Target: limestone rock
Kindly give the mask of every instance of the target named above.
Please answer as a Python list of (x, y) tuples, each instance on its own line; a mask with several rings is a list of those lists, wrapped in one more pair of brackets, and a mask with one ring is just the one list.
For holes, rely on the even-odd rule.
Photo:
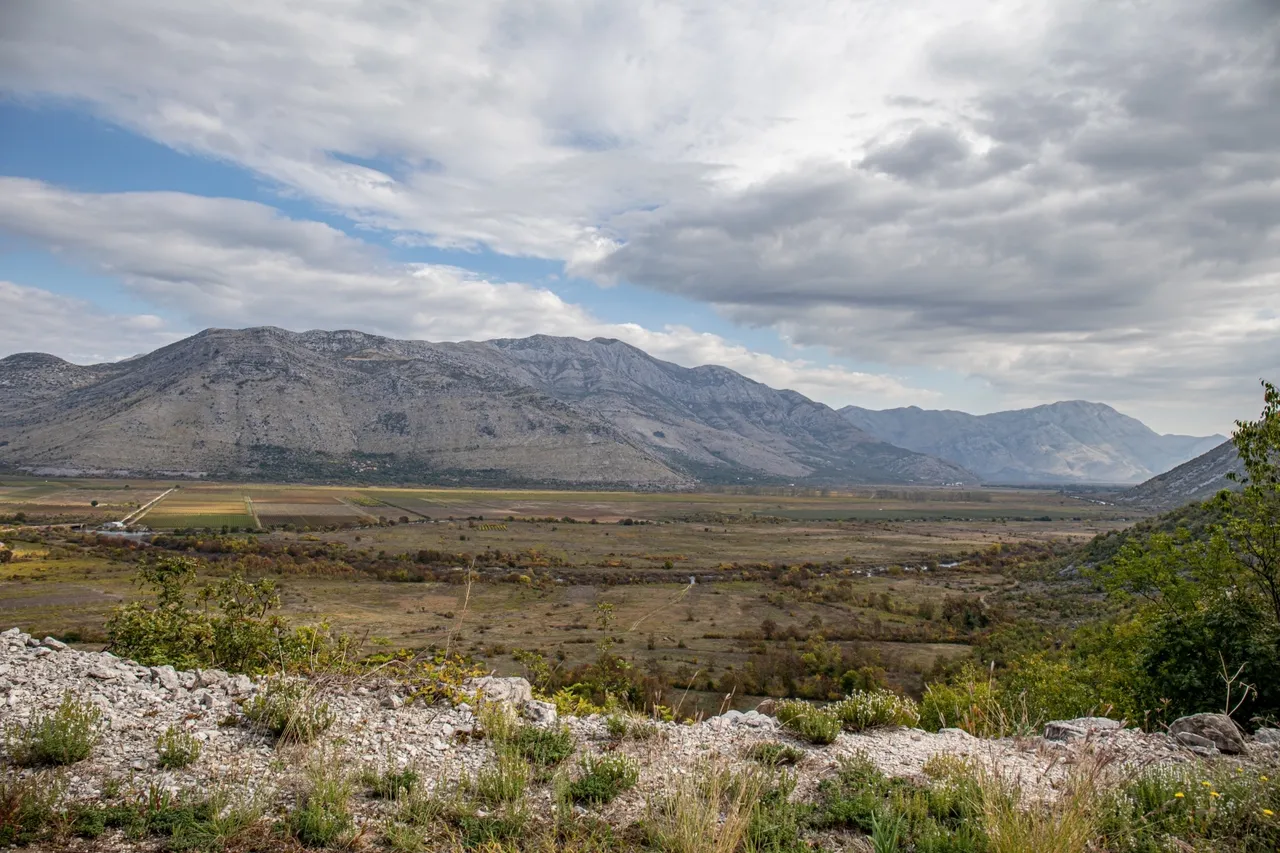
[(531, 684), (525, 679), (518, 677), (508, 677), (487, 676), (468, 680), (465, 686), (466, 690), (479, 693), (484, 699), (493, 702), (509, 703), (514, 706), (521, 707), (533, 700)]
[(553, 703), (536, 700), (529, 700), (523, 707), (524, 716), (536, 725), (545, 726), (554, 725), (558, 718), (557, 708)]
[(1044, 735), (1045, 740), (1063, 742), (1083, 739), (1100, 732), (1113, 731), (1122, 728), (1121, 723), (1117, 721), (1102, 717), (1083, 717), (1069, 720), (1053, 721), (1046, 724)]
[(1222, 753), (1232, 755), (1244, 753), (1247, 749), (1241, 729), (1231, 718), (1223, 714), (1209, 713), (1202, 713), (1177, 719), (1170, 727), (1168, 732), (1176, 738), (1183, 733), (1192, 733), (1208, 740)]
[(1177, 741), (1184, 746), (1195, 747), (1217, 751), (1213, 741), (1209, 739), (1189, 731), (1178, 732), (1174, 737)]
[(150, 674), (160, 686), (169, 691), (173, 692), (179, 689), (180, 684), (177, 672), (171, 665), (164, 665), (157, 667), (151, 667)]

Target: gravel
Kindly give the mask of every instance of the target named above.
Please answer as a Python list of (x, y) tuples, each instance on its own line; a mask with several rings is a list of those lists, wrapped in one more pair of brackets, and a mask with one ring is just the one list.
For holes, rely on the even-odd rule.
[[(248, 725), (240, 707), (262, 689), (263, 680), (216, 671), (181, 672), (167, 666), (146, 667), (110, 654), (76, 651), (53, 639), (37, 640), (15, 628), (0, 634), (0, 730), (57, 706), (67, 691), (96, 704), (103, 712), (103, 737), (89, 758), (67, 769), (68, 794), (80, 800), (100, 796), (107, 782), (140, 792), (156, 786), (176, 792), (225, 785), (287, 805), (299, 789), (308, 760), (319, 754), (351, 770), (413, 768), (429, 785), (475, 773), (494, 757), (484, 739), (468, 737), (478, 724), (470, 706), (425, 705), (406, 699), (391, 682), (321, 680), (314, 685), (334, 714), (333, 726), (313, 745), (276, 748), (268, 736)], [(934, 734), (906, 727), (840, 735), (834, 744), (819, 748), (791, 739), (765, 713), (732, 711), (693, 725), (655, 723), (657, 735), (643, 740), (612, 741), (603, 716), (556, 718), (554, 706), (532, 700), (525, 680), (487, 678), (474, 686), (484, 693), (515, 705), (533, 725), (567, 725), (577, 740), (579, 756), (617, 750), (636, 758), (641, 768), (641, 784), (602, 810), (606, 819), (626, 821), (642, 813), (646, 797), (709, 759), (746, 767), (745, 750), (759, 741), (781, 740), (803, 749), (807, 757), (797, 765), (798, 796), (805, 796), (846, 757), (864, 755), (890, 776), (921, 777), (924, 764), (936, 754), (949, 754), (977, 759), (1022, 784), (1026, 796), (1048, 798), (1079, 762), (1103, 752), (1115, 767), (1194, 760), (1190, 751), (1172, 738), (1095, 720), (1065, 722), (1073, 729), (1066, 740), (1031, 738), (980, 739), (954, 728)], [(157, 762), (156, 741), (170, 726), (194, 735), (203, 744), (199, 760), (185, 769), (162, 769)], [(551, 800), (545, 785), (532, 792), (534, 812)], [(364, 818), (375, 819), (380, 804), (363, 800)], [(32, 773), (7, 764), (5, 772)]]

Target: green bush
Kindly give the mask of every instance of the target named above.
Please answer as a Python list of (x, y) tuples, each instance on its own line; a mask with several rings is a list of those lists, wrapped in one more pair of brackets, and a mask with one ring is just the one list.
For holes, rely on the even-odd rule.
[(835, 741), (841, 729), (841, 722), (833, 713), (801, 700), (787, 700), (777, 704), (776, 717), (783, 729), (802, 739), (814, 744), (825, 745)]
[(1102, 848), (1117, 853), (1158, 853), (1169, 848), (1168, 840), (1175, 837), (1188, 846), (1184, 849), (1230, 850), (1234, 853), (1271, 853), (1280, 848), (1280, 786), (1269, 773), (1226, 766), (1190, 767), (1181, 765), (1149, 768), (1100, 795), (1098, 829)]
[(522, 757), (538, 767), (551, 767), (559, 764), (572, 755), (575, 748), (573, 736), (567, 727), (563, 726), (546, 729), (528, 725), (524, 725), (516, 728), (508, 737), (508, 743)]
[(920, 720), (920, 711), (914, 700), (883, 689), (855, 691), (844, 699), (830, 706), (830, 711), (837, 716), (846, 731), (858, 732), (877, 727), (896, 726), (915, 726)]
[(936, 732), (943, 728), (959, 728), (979, 737), (998, 737), (1010, 733), (1005, 730), (1007, 716), (1000, 702), (1000, 697), (995, 680), (971, 666), (966, 666), (952, 681), (928, 684), (920, 705), (920, 726), (927, 731)]
[(157, 739), (156, 746), (159, 766), (168, 769), (180, 769), (188, 766), (198, 760), (202, 747), (200, 740), (191, 734), (171, 726)]
[(79, 699), (71, 693), (65, 693), (57, 708), (49, 713), (35, 713), (26, 724), (13, 724), (6, 728), (6, 744), (11, 759), (19, 765), (29, 767), (70, 765), (88, 758), (100, 738), (101, 710), (91, 703)]
[(245, 716), (258, 727), (272, 735), (280, 744), (311, 743), (332, 725), (334, 717), (327, 703), (317, 697), (313, 688), (304, 681), (292, 679), (281, 679), (270, 682), (244, 709)]
[(584, 802), (598, 805), (610, 802), (622, 793), (635, 786), (639, 778), (639, 768), (632, 759), (618, 755), (610, 755), (601, 757), (588, 757), (583, 759), (580, 765), (580, 775), (569, 785), (568, 794), (576, 802)]
[(232, 672), (260, 673), (274, 668), (308, 669), (345, 662), (354, 642), (346, 635), (333, 636), (317, 628), (294, 628), (275, 611), (280, 603), (274, 582), (268, 579), (251, 582), (237, 574), (194, 590), (200, 562), (192, 558), (168, 555), (141, 564), (135, 583), (149, 589), (151, 602), (130, 602), (115, 609), (106, 624), (111, 651), (149, 666), (171, 665), (179, 669), (217, 668)]

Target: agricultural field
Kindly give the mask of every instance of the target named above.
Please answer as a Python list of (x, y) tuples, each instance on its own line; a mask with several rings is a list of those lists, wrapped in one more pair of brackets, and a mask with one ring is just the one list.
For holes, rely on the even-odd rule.
[[(841, 493), (683, 494), (420, 489), (208, 483), (97, 482), (6, 482), (0, 486), (0, 520), (11, 506), (25, 506), (33, 520), (97, 521), (85, 496), (95, 494), (114, 520), (163, 495), (139, 520), (152, 530), (251, 531), (232, 535), (264, 553), (321, 553), (314, 561), (255, 559), (242, 564), (250, 575), (276, 577), (285, 614), (297, 622), (324, 622), (376, 642), (419, 649), (451, 644), (507, 675), (524, 672), (516, 650), (537, 651), (566, 672), (593, 660), (604, 641), (639, 668), (691, 686), (689, 702), (711, 710), (725, 698), (717, 691), (732, 673), (776, 665), (820, 639), (817, 654), (836, 654), (883, 672), (886, 683), (917, 691), (926, 674), (968, 655), (967, 632), (956, 627), (956, 611), (1055, 606), (1041, 589), (971, 555), (1022, 549), (1046, 553), (1136, 521), (1135, 513), (1045, 490), (860, 490)], [(138, 596), (132, 561), (72, 530), (22, 540), (21, 531), (0, 527), (0, 541), (12, 541), (17, 558), (0, 569), (0, 629), (15, 624), (36, 632), (100, 642), (111, 608)], [(230, 564), (214, 562), (208, 577), (224, 576)], [(745, 693), (732, 700), (740, 708), (759, 697)], [(478, 582), (465, 584), (471, 564)]]
[(134, 520), (138, 523), (157, 530), (196, 528), (255, 528), (259, 526), (247, 494), (240, 488), (195, 487), (182, 487), (172, 491), (145, 513)]

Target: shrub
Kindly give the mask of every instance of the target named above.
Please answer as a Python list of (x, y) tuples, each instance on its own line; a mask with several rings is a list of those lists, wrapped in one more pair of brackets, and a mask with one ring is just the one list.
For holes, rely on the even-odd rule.
[(934, 683), (927, 686), (919, 708), (921, 727), (928, 731), (936, 732), (943, 728), (953, 727), (962, 729), (978, 737), (997, 737), (1006, 734), (1002, 725), (1006, 715), (1001, 707), (995, 682), (971, 666), (966, 666), (954, 680), (948, 683)]
[(73, 764), (86, 759), (100, 739), (101, 710), (91, 703), (79, 699), (71, 693), (65, 693), (57, 708), (48, 714), (35, 713), (25, 725), (15, 724), (6, 728), (6, 744), (12, 760), (21, 766), (61, 766)]
[(788, 700), (778, 704), (776, 715), (781, 726), (787, 731), (802, 739), (814, 744), (825, 745), (834, 742), (840, 732), (841, 726), (840, 720), (831, 712), (800, 700)]
[(1252, 768), (1165, 766), (1146, 769), (1100, 796), (1098, 831), (1102, 847), (1122, 853), (1146, 853), (1164, 849), (1166, 839), (1176, 837), (1189, 846), (1184, 849), (1228, 849), (1242, 853), (1270, 853), (1280, 848), (1280, 788), (1272, 774)]
[(279, 666), (292, 670), (313, 668), (318, 661), (329, 664), (345, 661), (353, 642), (347, 635), (332, 636), (317, 628), (294, 628), (275, 611), (280, 603), (274, 582), (268, 579), (250, 582), (238, 574), (193, 590), (200, 562), (190, 557), (167, 555), (142, 563), (134, 582), (149, 589), (151, 602), (132, 602), (114, 609), (106, 624), (111, 651), (149, 666), (172, 665), (178, 669), (217, 668), (229, 671), (255, 673)]
[(546, 729), (525, 725), (517, 728), (510, 734), (508, 744), (522, 757), (538, 767), (551, 767), (559, 764), (572, 755), (575, 748), (573, 736), (566, 726)]
[(156, 746), (159, 766), (168, 769), (179, 769), (189, 766), (200, 757), (202, 746), (200, 740), (191, 734), (171, 726), (157, 739)]
[(570, 797), (576, 802), (584, 802), (598, 805), (610, 802), (622, 793), (635, 786), (639, 778), (639, 768), (632, 759), (618, 755), (599, 757), (588, 757), (583, 759), (580, 765), (580, 776), (570, 784), (568, 791)]
[(746, 751), (746, 757), (769, 767), (777, 767), (785, 765), (794, 765), (800, 762), (805, 756), (804, 752), (790, 745), (775, 741), (767, 741), (754, 744)]
[(871, 728), (889, 726), (914, 726), (920, 721), (920, 711), (914, 700), (883, 689), (864, 691), (856, 691), (830, 707), (830, 711), (836, 716), (847, 731), (859, 732)]
[(313, 688), (303, 681), (281, 679), (269, 683), (246, 707), (244, 713), (250, 721), (276, 738), (278, 743), (284, 744), (312, 742), (332, 725), (334, 717), (327, 703), (318, 699)]

